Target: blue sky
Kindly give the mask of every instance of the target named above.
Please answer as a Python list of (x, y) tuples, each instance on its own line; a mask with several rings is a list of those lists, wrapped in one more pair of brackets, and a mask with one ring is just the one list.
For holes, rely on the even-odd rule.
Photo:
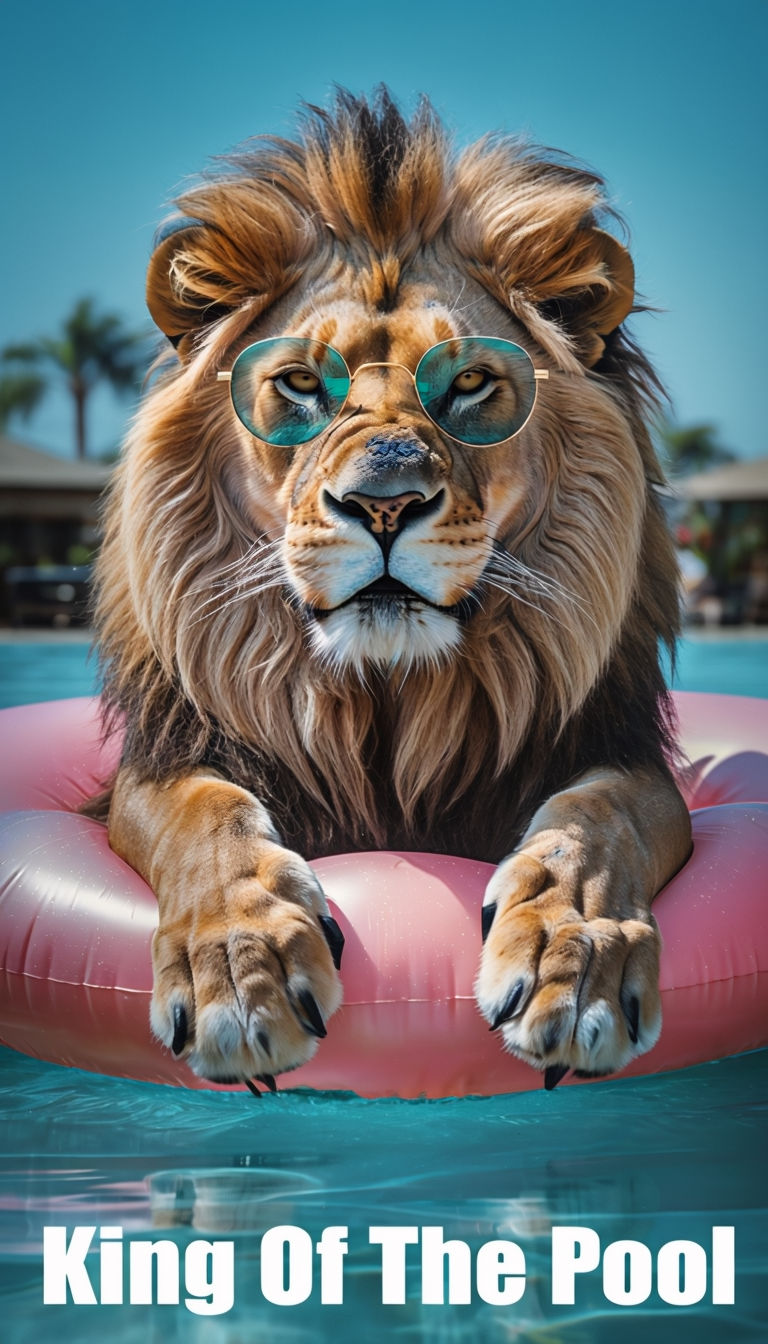
[[(763, 0), (592, 0), (586, 5), (495, 0), (466, 5), (452, 0), (390, 0), (372, 7), (347, 0), (277, 2), (195, 0), (2, 0), (0, 19), (4, 208), (0, 215), (3, 268), (0, 345), (53, 332), (76, 299), (88, 293), (139, 329), (146, 323), (142, 282), (154, 228), (182, 180), (249, 135), (264, 132), (290, 133), (298, 99), (323, 102), (336, 82), (364, 92), (383, 79), (409, 108), (420, 91), (427, 92), (461, 143), (494, 128), (525, 132), (539, 142), (565, 149), (602, 173), (630, 227), (640, 290), (662, 313), (634, 318), (634, 332), (653, 356), (674, 398), (676, 418), (683, 423), (712, 422), (724, 444), (748, 458), (768, 453), (764, 429), (763, 315), (766, 304), (766, 70), (768, 9)], [(71, 452), (70, 409), (64, 397), (52, 395), (32, 421), (11, 426), (16, 436), (60, 452)], [(127, 408), (104, 393), (92, 408), (92, 450), (103, 451), (119, 440)]]

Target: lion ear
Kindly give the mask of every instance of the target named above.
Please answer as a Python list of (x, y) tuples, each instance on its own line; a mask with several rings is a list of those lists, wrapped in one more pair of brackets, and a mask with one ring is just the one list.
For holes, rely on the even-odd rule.
[(607, 286), (596, 294), (596, 303), (589, 317), (589, 324), (595, 332), (602, 336), (610, 334), (622, 323), (632, 310), (635, 291), (635, 274), (633, 262), (628, 250), (611, 235), (596, 228), (593, 232), (600, 256)]
[(221, 302), (227, 284), (216, 271), (217, 254), (221, 249), (222, 239), (215, 227), (197, 218), (184, 217), (171, 220), (158, 231), (148, 269), (146, 284), (146, 302), (153, 320), (175, 347), (191, 332), (231, 311), (230, 306)]
[(566, 268), (558, 283), (550, 277), (546, 296), (540, 306), (545, 315), (556, 317), (577, 339), (583, 361), (589, 368), (599, 360), (604, 350), (606, 337), (622, 323), (632, 310), (635, 290), (634, 266), (629, 252), (617, 239), (603, 230), (593, 227), (581, 239), (572, 269)]

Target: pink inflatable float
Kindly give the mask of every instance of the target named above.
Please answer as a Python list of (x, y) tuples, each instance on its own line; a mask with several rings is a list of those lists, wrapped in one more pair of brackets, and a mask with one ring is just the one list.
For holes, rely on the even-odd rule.
[[(140, 878), (109, 850), (105, 828), (73, 812), (116, 762), (117, 743), (101, 751), (96, 702), (75, 699), (0, 713), (2, 852), (0, 883), (0, 1042), (39, 1058), (119, 1076), (199, 1087), (209, 1087), (151, 1039), (148, 1022), (151, 975), (149, 944), (156, 917), (155, 899)], [(542, 1075), (504, 1053), (475, 1008), (472, 988), (480, 947), (479, 909), (490, 865), (428, 854), (381, 853), (323, 858), (315, 866), (346, 939), (343, 968), (344, 1000), (315, 1059), (284, 1080), (289, 1086), (350, 1090), (364, 1096), (432, 1097), (510, 1092), (540, 1087)], [(661, 893), (654, 908), (664, 937), (661, 979), (664, 1025), (658, 1045), (624, 1071), (635, 1075), (680, 1067), (768, 1044), (768, 702), (733, 697), (678, 694), (682, 739), (692, 764), (687, 781), (696, 848), (687, 866)]]

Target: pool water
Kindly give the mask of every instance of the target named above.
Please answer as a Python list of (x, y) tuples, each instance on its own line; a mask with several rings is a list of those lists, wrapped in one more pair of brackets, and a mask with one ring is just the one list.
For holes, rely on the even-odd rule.
[[(95, 694), (98, 688), (98, 670), (85, 635), (76, 634), (51, 642), (50, 637), (0, 640), (0, 708), (50, 699)], [(673, 685), (681, 689), (758, 696), (768, 695), (768, 633), (727, 636), (691, 633), (680, 641)]]
[(768, 633), (757, 635), (749, 633), (739, 636), (725, 637), (709, 634), (689, 635), (680, 640), (677, 655), (677, 663), (672, 685), (678, 689), (711, 693), (726, 692), (731, 694), (763, 697), (768, 696)]
[[(768, 1250), (764, 1177), (768, 1051), (675, 1073), (595, 1086), (441, 1102), (364, 1101), (349, 1095), (280, 1092), (257, 1101), (247, 1093), (207, 1094), (97, 1076), (39, 1063), (7, 1051), (3, 1063), (3, 1169), (0, 1199), (2, 1274), (14, 1323), (12, 1344), (53, 1338), (168, 1339), (211, 1341), (269, 1340), (546, 1341), (579, 1344), (765, 1340), (764, 1277)], [(236, 1294), (233, 1312), (201, 1322), (182, 1307), (41, 1307), (40, 1241), (43, 1224), (121, 1224), (125, 1237), (172, 1235), (182, 1247), (193, 1238), (227, 1237), (235, 1240)], [(671, 1308), (657, 1299), (629, 1312), (604, 1301), (600, 1276), (583, 1276), (573, 1309), (549, 1303), (551, 1224), (591, 1226), (604, 1243), (629, 1236), (653, 1249), (675, 1238), (710, 1244), (713, 1224), (736, 1228), (736, 1302), (734, 1307)], [(382, 1306), (379, 1266), (367, 1230), (376, 1225), (439, 1226), (474, 1249), (491, 1238), (514, 1240), (525, 1253), (528, 1286), (520, 1303), (506, 1307), (421, 1305), (418, 1255), (409, 1260), (410, 1299), (405, 1306)], [(257, 1253), (262, 1233), (278, 1223), (303, 1227), (316, 1239), (323, 1227), (341, 1224), (350, 1229), (343, 1308), (319, 1304), (317, 1288), (308, 1303), (289, 1308), (268, 1304), (260, 1293)]]
[(89, 640), (85, 635), (73, 636), (66, 635), (53, 642), (49, 639), (31, 636), (0, 639), (0, 708), (40, 702), (46, 700), (96, 694), (98, 688), (98, 673), (95, 658), (91, 653)]
[[(183, 1340), (187, 1344), (309, 1344), (324, 1341), (418, 1344), (686, 1344), (735, 1344), (768, 1339), (768, 1052), (758, 1052), (670, 1074), (496, 1097), (435, 1102), (365, 1101), (350, 1095), (284, 1091), (255, 1100), (248, 1092), (206, 1093), (107, 1078), (32, 1060), (0, 1049), (0, 1307), (6, 1344), (35, 1344), (52, 1339), (119, 1344)], [(200, 1317), (181, 1305), (43, 1306), (41, 1244), (45, 1225), (122, 1226), (125, 1239), (165, 1238), (181, 1249), (199, 1238), (234, 1241), (235, 1299), (230, 1312)], [(646, 1244), (654, 1258), (662, 1244), (683, 1239), (710, 1248), (713, 1226), (735, 1228), (735, 1305), (711, 1305), (711, 1266), (703, 1302), (686, 1307), (668, 1306), (654, 1288), (645, 1303), (620, 1308), (604, 1298), (600, 1273), (579, 1276), (574, 1306), (552, 1305), (550, 1236), (553, 1225), (591, 1227), (605, 1245), (627, 1239)], [(473, 1290), (468, 1304), (423, 1304), (418, 1246), (408, 1247), (405, 1305), (383, 1305), (379, 1253), (368, 1237), (374, 1226), (443, 1227), (445, 1238), (466, 1242), (473, 1257), (482, 1244), (498, 1238), (518, 1243), (525, 1256), (526, 1292), (515, 1304), (490, 1306)], [(316, 1242), (323, 1228), (341, 1225), (349, 1229), (342, 1305), (321, 1304), (317, 1271), (309, 1299), (294, 1306), (275, 1306), (261, 1292), (259, 1254), (263, 1233), (282, 1224), (305, 1229)], [(16, 643), (0, 647), (6, 704), (90, 692), (95, 678), (82, 643), (48, 646)], [(765, 693), (766, 640), (694, 638), (684, 641), (677, 679), (682, 688)]]

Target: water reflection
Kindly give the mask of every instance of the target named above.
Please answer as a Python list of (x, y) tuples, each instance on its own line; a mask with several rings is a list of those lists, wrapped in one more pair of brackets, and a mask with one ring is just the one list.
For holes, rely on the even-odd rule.
[[(519, 1340), (550, 1344), (667, 1344), (762, 1341), (766, 1334), (761, 1289), (768, 1252), (763, 1121), (768, 1094), (768, 1055), (748, 1057), (686, 1072), (559, 1092), (444, 1103), (363, 1102), (356, 1098), (282, 1093), (255, 1108), (247, 1095), (190, 1093), (86, 1075), (4, 1055), (0, 1112), (3, 1158), (0, 1180), (0, 1284), (8, 1344), (36, 1344), (51, 1337), (118, 1344), (159, 1340), (189, 1344), (303, 1344), (303, 1340), (385, 1344), (499, 1344)], [(201, 1318), (179, 1307), (42, 1307), (41, 1230), (49, 1224), (122, 1226), (125, 1240), (170, 1237), (182, 1253), (193, 1238), (231, 1238), (235, 1243), (236, 1305), (226, 1316)], [(671, 1309), (657, 1298), (627, 1313), (605, 1301), (599, 1274), (583, 1278), (574, 1308), (555, 1308), (551, 1301), (551, 1226), (576, 1223), (594, 1228), (603, 1243), (629, 1236), (655, 1249), (675, 1237), (709, 1243), (713, 1223), (737, 1228), (737, 1300), (735, 1308)], [(443, 1227), (444, 1237), (466, 1241), (474, 1261), (481, 1245), (502, 1238), (522, 1247), (527, 1269), (526, 1293), (514, 1306), (490, 1306), (474, 1295), (469, 1305), (424, 1305), (419, 1245), (407, 1247), (407, 1303), (382, 1306), (381, 1249), (369, 1241), (369, 1228), (376, 1226)], [(317, 1264), (310, 1298), (292, 1308), (266, 1302), (261, 1289), (260, 1256), (263, 1233), (281, 1224), (305, 1229), (315, 1243), (326, 1226), (347, 1226), (349, 1251), (344, 1264), (344, 1305), (321, 1304)]]
[(294, 1223), (301, 1203), (301, 1198), (318, 1190), (322, 1183), (312, 1176), (281, 1169), (243, 1166), (234, 1168), (210, 1168), (160, 1171), (149, 1176), (147, 1181), (152, 1224), (153, 1228), (189, 1227), (212, 1236), (262, 1232), (275, 1225)]

